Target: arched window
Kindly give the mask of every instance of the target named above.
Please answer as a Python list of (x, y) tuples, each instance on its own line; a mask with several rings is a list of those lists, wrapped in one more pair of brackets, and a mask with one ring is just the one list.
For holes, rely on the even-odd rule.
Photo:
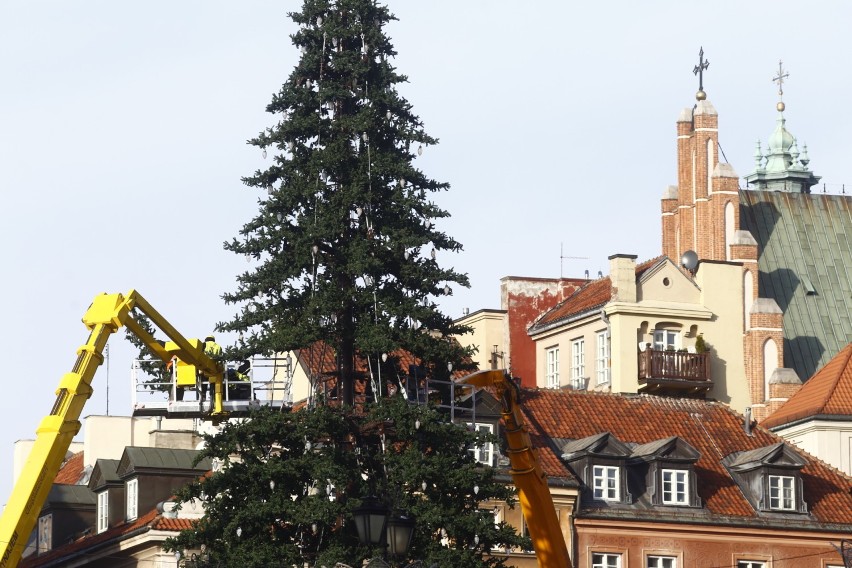
[(769, 400), (769, 381), (778, 364), (778, 350), (775, 341), (771, 339), (767, 339), (763, 347), (763, 358), (764, 384), (765, 400)]
[(730, 201), (725, 204), (724, 219), (725, 241), (725, 256), (726, 260), (732, 260), (730, 247), (733, 241), (736, 228), (735, 223), (734, 206)]
[(743, 274), (743, 291), (744, 323), (744, 329), (746, 330), (750, 329), (750, 314), (753, 303), (754, 290), (753, 287), (753, 276), (750, 270), (746, 270)]

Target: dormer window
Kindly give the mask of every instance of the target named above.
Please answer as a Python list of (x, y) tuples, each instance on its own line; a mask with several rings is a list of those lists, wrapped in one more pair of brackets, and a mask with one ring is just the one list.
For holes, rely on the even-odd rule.
[(126, 519), (131, 520), (136, 519), (138, 515), (138, 479), (134, 478), (127, 481), (126, 484)]
[(802, 496), (802, 480), (800, 471), (808, 462), (784, 442), (780, 442), (772, 445), (752, 450), (730, 454), (723, 459), (723, 464), (727, 467), (749, 501), (757, 511), (776, 513), (807, 513), (807, 507)]
[(625, 464), (630, 452), (629, 448), (608, 432), (605, 432), (579, 440), (570, 441), (564, 445), (562, 457), (576, 474), (583, 479), (585, 494), (592, 500), (609, 504), (627, 504), (633, 501), (627, 486), (627, 477), (625, 473)]
[(795, 511), (795, 478), (792, 476), (769, 475), (769, 506), (770, 510)]
[(595, 465), (593, 468), (593, 488), (594, 498), (609, 501), (620, 501), (620, 467), (612, 466)]
[(678, 507), (701, 507), (701, 501), (697, 492), (697, 482), (694, 466), (701, 454), (691, 445), (678, 437), (674, 436), (636, 446), (632, 451), (628, 465), (635, 468), (637, 473), (644, 472), (644, 484), (652, 505), (656, 506), (660, 505)]
[(680, 469), (662, 469), (662, 476), (663, 488), (662, 500), (663, 504), (670, 505), (689, 505), (689, 471)]
[(97, 494), (97, 532), (100, 533), (107, 530), (109, 523), (109, 492), (105, 490)]

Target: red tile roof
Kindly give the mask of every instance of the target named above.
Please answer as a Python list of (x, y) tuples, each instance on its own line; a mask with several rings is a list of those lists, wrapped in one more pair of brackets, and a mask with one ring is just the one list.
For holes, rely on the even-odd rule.
[(826, 415), (852, 416), (852, 343), (850, 343), (815, 374), (785, 403), (760, 424), (768, 428), (786, 424), (813, 416)]
[(101, 533), (88, 535), (81, 538), (67, 545), (56, 548), (45, 554), (25, 559), (20, 562), (19, 568), (34, 568), (81, 554), (85, 551), (91, 551), (97, 547), (113, 541), (120, 541), (125, 537), (140, 531), (156, 530), (177, 532), (191, 527), (193, 521), (189, 519), (175, 519), (163, 517), (156, 508), (135, 520), (119, 525)]
[(74, 454), (63, 463), (54, 480), (54, 484), (61, 484), (76, 485), (82, 478), (84, 471), (84, 455), (82, 451)]
[[(611, 300), (612, 288), (611, 280), (608, 276), (590, 282), (576, 291), (570, 296), (550, 310), (546, 312), (531, 326), (530, 331), (532, 332), (552, 324), (603, 306)], [(636, 266), (636, 279), (640, 278), (644, 272), (666, 257), (655, 257)]]
[(35, 568), (63, 558), (76, 555), (102, 544), (115, 540), (120, 540), (122, 536), (132, 533), (140, 529), (150, 528), (150, 524), (159, 516), (155, 508), (147, 514), (131, 522), (119, 525), (101, 533), (88, 535), (81, 538), (67, 545), (56, 548), (47, 553), (24, 559), (19, 563), (19, 568)]
[[(670, 436), (678, 436), (699, 451), (701, 455), (695, 466), (698, 479), (698, 492), (707, 510), (719, 516), (755, 518), (756, 513), (722, 463), (722, 458), (735, 452), (761, 448), (784, 440), (759, 426), (754, 428), (750, 437), (743, 429), (743, 417), (721, 403), (640, 395), (629, 396), (558, 390), (529, 390), (523, 392), (523, 406), (534, 445), (540, 447), (540, 458), (545, 472), (552, 477), (575, 477), (561, 460), (561, 449), (553, 439), (580, 439), (607, 431), (623, 442), (644, 444)], [(814, 518), (819, 522), (852, 524), (852, 479), (811, 456), (805, 456), (809, 463), (803, 468), (804, 498)]]

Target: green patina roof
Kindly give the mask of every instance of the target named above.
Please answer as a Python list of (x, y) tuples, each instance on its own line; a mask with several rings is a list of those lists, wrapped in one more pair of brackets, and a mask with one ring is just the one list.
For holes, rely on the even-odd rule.
[(741, 214), (740, 227), (751, 232), (759, 246), (759, 296), (774, 298), (783, 312), (785, 367), (793, 368), (802, 380), (807, 380), (852, 340), (852, 197), (844, 195), (811, 194), (770, 191), (740, 190)]

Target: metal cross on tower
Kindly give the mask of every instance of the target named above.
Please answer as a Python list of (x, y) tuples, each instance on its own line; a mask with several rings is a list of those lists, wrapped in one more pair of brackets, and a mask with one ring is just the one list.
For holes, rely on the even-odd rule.
[(704, 59), (703, 45), (699, 52), (699, 64), (694, 67), (693, 72), (694, 74), (699, 76), (699, 89), (697, 97), (701, 101), (705, 96), (703, 90), (703, 71), (709, 67), (709, 60)]
[(779, 97), (783, 97), (783, 84), (785, 79), (789, 77), (789, 73), (784, 71), (783, 66), (783, 62), (779, 59), (779, 67), (778, 74), (771, 80), (778, 83), (778, 91)]
[(778, 74), (771, 80), (778, 83), (778, 89), (779, 101), (776, 106), (776, 107), (779, 112), (783, 112), (785, 109), (785, 105), (783, 101), (783, 84), (785, 79), (789, 77), (789, 73), (784, 71), (783, 66), (783, 62), (779, 59), (779, 67)]

